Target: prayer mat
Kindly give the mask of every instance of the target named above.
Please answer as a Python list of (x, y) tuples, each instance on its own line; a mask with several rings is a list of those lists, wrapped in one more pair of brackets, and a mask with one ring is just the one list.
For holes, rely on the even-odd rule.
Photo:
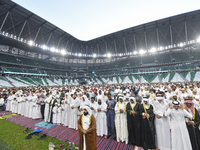
[(47, 122), (42, 121), (35, 124), (35, 126), (41, 127), (47, 129), (49, 129), (56, 125), (56, 124), (47, 123)]
[(18, 114), (14, 114), (10, 113), (9, 114), (5, 114), (0, 117), (0, 119), (3, 119), (11, 117), (16, 115)]

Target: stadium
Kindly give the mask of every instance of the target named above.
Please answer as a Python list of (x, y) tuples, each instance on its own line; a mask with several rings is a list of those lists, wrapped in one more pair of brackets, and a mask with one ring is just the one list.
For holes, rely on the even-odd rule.
[[(196, 83), (200, 81), (200, 10), (197, 10), (146, 23), (109, 34), (87, 41), (79, 40), (57, 26), (14, 2), (9, 0), (0, 0), (0, 83), (1, 91), (8, 89), (51, 88), (57, 88), (87, 86), (101, 87), (108, 86), (116, 87), (122, 85), (126, 86), (133, 85), (151, 85), (171, 84)], [(133, 145), (127, 145), (123, 143), (115, 143), (110, 138), (108, 142), (102, 138), (97, 137), (97, 149), (134, 149)], [(29, 126), (11, 118), (10, 121), (20, 125), (34, 129), (35, 125), (33, 124)], [(111, 147), (103, 145), (113, 142)], [(73, 144), (78, 145), (78, 139)], [(142, 149), (139, 147), (135, 147), (135, 149)], [(66, 141), (62, 139), (65, 143), (71, 140)], [(0, 112), (0, 115), (4, 114)], [(78, 132), (76, 136), (78, 138)]]

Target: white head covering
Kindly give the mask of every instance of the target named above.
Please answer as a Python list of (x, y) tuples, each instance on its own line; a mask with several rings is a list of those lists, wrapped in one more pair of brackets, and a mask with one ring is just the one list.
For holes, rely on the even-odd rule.
[(149, 103), (149, 99), (145, 97), (144, 96), (142, 101), (143, 101), (144, 104), (144, 101), (147, 101), (147, 105)]
[(82, 108), (87, 110), (88, 114), (91, 114), (91, 110), (89, 106), (85, 106)]
[(159, 93), (156, 97), (156, 100), (163, 100), (165, 98), (160, 94)]
[(135, 104), (136, 100), (134, 97), (129, 97), (129, 101), (132, 99), (134, 102)]

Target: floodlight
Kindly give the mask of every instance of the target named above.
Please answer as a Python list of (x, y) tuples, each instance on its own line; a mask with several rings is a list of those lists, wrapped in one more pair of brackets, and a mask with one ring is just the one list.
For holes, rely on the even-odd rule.
[(55, 48), (53, 47), (52, 46), (50, 50), (53, 52), (55, 52)]
[(81, 57), (82, 55), (83, 54), (79, 53), (78, 56)]
[(29, 43), (28, 44), (31, 46), (35, 43), (31, 40), (27, 42)]
[(139, 53), (136, 51), (133, 52), (134, 56), (135, 55)]
[(59, 52), (58, 48), (57, 50), (56, 48), (55, 52)]
[(96, 56), (96, 54), (93, 54), (94, 59)]
[(66, 54), (66, 52), (63, 48), (63, 50), (61, 50), (61, 54), (64, 55)]
[(197, 40), (197, 42), (199, 42), (200, 44), (200, 36)]
[(47, 46), (46, 45), (42, 45), (41, 48), (45, 50), (47, 49)]
[(140, 55), (141, 53), (141, 55), (145, 53), (145, 51), (141, 49), (139, 52)]
[(111, 55), (110, 52), (109, 54), (108, 52), (107, 57), (109, 57), (110, 59)]
[(156, 48), (153, 48), (149, 51), (153, 53), (156, 52)]
[(161, 47), (160, 46), (159, 50), (163, 50), (165, 48)]
[(184, 46), (184, 44), (182, 43), (180, 43), (180, 47)]

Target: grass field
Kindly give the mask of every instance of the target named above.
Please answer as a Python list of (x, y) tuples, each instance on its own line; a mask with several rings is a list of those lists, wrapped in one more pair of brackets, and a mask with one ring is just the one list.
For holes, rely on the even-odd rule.
[[(64, 142), (55, 138), (48, 136), (45, 139), (39, 140), (36, 139), (42, 135), (42, 133), (39, 134), (39, 136), (33, 135), (33, 138), (31, 139), (25, 139), (25, 137), (30, 133), (23, 133), (23, 132), (26, 128), (22, 126), (14, 124), (14, 123), (1, 119), (0, 120), (0, 149), (3, 150), (1, 146), (2, 145), (4, 145), (5, 149), (8, 150), (12, 149), (13, 148), (15, 150), (48, 150), (49, 148), (49, 142), (53, 143), (55, 146), (59, 144), (64, 144), (64, 146), (60, 148), (55, 148), (55, 150), (57, 150), (67, 148), (67, 149), (69, 148), (69, 144), (66, 142)], [(74, 147), (73, 149), (75, 149)]]

